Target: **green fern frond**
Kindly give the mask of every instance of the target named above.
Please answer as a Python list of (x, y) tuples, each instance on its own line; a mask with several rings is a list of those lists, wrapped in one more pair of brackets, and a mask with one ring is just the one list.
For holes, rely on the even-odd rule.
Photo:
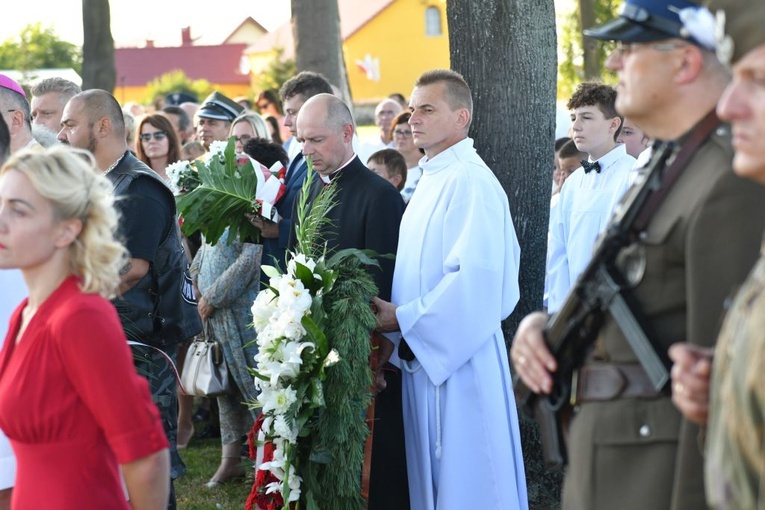
[(214, 156), (207, 165), (198, 160), (193, 163), (197, 169), (201, 184), (191, 192), (177, 197), (178, 212), (183, 219), (182, 231), (188, 235), (200, 230), (209, 244), (215, 245), (225, 230), (229, 227), (228, 245), (237, 239), (258, 242), (260, 237), (260, 231), (247, 220), (243, 214), (255, 211), (255, 199), (257, 187), (257, 177), (256, 172), (249, 158), (242, 164), (237, 164), (234, 149), (234, 137), (230, 137), (224, 152), (225, 163)]
[(300, 192), (296, 214), (297, 220), (295, 233), (297, 242), (296, 247), (298, 253), (304, 253), (307, 257), (317, 259), (322, 256), (325, 250), (322, 233), (332, 222), (328, 214), (337, 204), (336, 198), (337, 190), (334, 182), (322, 187), (315, 198), (311, 197), (311, 189), (316, 175), (311, 157), (306, 155), (307, 167), (306, 177)]

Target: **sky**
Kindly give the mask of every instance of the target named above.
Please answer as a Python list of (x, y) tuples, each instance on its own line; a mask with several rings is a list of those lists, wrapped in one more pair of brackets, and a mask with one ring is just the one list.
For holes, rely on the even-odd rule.
[[(146, 39), (153, 39), (156, 46), (178, 46), (181, 41), (181, 28), (190, 26), (192, 39), (200, 38), (196, 44), (218, 44), (238, 26), (249, 15), (271, 31), (290, 19), (290, 0), (215, 0), (211, 2), (171, 0), (110, 0), (111, 18), (111, 30), (117, 47), (143, 47)], [(82, 4), (80, 0), (35, 0), (29, 9), (14, 9), (14, 14), (7, 14), (0, 25), (0, 42), (16, 36), (29, 24), (40, 22), (44, 28), (52, 28), (58, 38), (82, 46)]]

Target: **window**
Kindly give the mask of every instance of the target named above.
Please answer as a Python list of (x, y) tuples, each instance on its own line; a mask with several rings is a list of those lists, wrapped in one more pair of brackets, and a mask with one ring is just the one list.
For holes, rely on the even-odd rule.
[(425, 22), (426, 36), (433, 37), (442, 35), (441, 20), (441, 12), (439, 8), (434, 6), (429, 6), (425, 12)]

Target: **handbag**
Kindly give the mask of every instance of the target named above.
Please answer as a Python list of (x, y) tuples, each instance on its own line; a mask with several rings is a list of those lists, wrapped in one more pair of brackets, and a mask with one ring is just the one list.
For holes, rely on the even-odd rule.
[(211, 329), (208, 325), (205, 329), (205, 335), (197, 337), (188, 347), (181, 377), (181, 385), (187, 395), (206, 397), (213, 397), (225, 394), (230, 392), (229, 372), (220, 343), (214, 340)]

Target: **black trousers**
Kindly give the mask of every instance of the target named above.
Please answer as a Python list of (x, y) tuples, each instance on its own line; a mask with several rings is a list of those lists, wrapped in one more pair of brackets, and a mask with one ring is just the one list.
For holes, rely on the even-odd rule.
[(403, 421), (401, 373), (399, 369), (389, 363), (383, 369), (387, 385), (385, 390), (377, 394), (375, 404), (375, 417), (370, 478), (370, 491), (368, 505), (368, 510), (406, 510), (410, 509)]

